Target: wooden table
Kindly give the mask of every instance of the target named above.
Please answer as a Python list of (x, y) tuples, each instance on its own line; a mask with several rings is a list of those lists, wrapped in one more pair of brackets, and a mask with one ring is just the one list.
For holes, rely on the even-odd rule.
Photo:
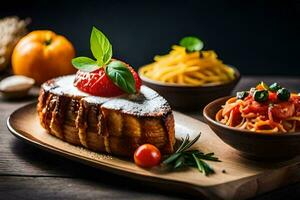
[[(37, 90), (33, 90), (31, 96), (21, 101), (6, 101), (0, 98), (0, 199), (78, 199), (144, 199), (188, 199), (194, 197), (184, 194), (178, 194), (173, 191), (162, 190), (151, 185), (148, 185), (139, 181), (119, 176), (74, 162), (41, 150), (37, 148), (24, 143), (10, 134), (6, 127), (6, 120), (12, 111), (28, 103), (36, 100)], [(300, 77), (277, 77), (245, 76), (234, 91), (246, 89), (254, 85), (261, 80), (265, 80), (267, 83), (278, 82), (284, 86), (296, 91), (300, 91)], [(283, 199), (300, 198), (300, 182), (255, 198), (257, 199)], [(201, 119), (201, 111), (188, 114), (192, 116)]]

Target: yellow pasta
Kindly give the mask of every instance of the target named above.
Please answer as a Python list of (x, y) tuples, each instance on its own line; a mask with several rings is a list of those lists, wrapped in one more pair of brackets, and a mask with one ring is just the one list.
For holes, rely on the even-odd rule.
[(234, 70), (230, 67), (226, 65), (220, 60), (217, 58), (217, 54), (213, 51), (197, 51), (191, 53), (187, 52), (185, 48), (180, 46), (174, 45), (171, 50), (169, 54), (161, 56), (154, 56), (154, 62), (145, 66), (140, 69), (140, 74), (150, 79), (166, 83), (169, 83), (185, 85), (200, 86), (211, 84), (219, 84), (229, 82), (234, 79), (235, 79)]

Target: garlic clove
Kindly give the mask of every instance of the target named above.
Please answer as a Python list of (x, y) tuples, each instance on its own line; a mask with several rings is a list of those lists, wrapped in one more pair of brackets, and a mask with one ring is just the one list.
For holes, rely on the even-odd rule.
[(23, 97), (23, 96), (27, 95), (28, 91), (32, 88), (35, 82), (34, 79), (24, 76), (19, 75), (15, 75), (3, 79), (0, 83), (0, 91), (2, 92), (2, 96), (4, 97), (11, 98)]

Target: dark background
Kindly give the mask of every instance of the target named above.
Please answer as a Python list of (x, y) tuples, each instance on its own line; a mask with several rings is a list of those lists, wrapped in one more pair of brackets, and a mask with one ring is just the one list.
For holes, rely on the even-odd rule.
[(205, 42), (205, 49), (214, 49), (225, 63), (235, 66), (244, 74), (293, 75), (300, 75), (299, 53), (300, 41), (300, 4), (300, 0), (248, 1), (218, 1), (214, 0), (204, 1), (197, 0), (149, 1), (128, 1), (124, 0), (96, 1), (58, 1), (54, 0), (48, 1), (12, 1), (0, 6), (0, 17), (11, 15), (17, 15), (23, 18), (30, 17), (33, 21), (28, 29), (49, 29), (66, 36), (74, 45), (77, 51), (77, 55), (91, 55), (89, 48), (89, 38), (91, 29), (93, 25), (102, 30), (109, 38), (113, 46), (114, 57), (121, 59), (131, 64), (136, 68), (144, 64), (151, 62), (154, 55), (167, 53), (172, 45), (176, 43), (184, 36), (193, 35), (200, 37)]

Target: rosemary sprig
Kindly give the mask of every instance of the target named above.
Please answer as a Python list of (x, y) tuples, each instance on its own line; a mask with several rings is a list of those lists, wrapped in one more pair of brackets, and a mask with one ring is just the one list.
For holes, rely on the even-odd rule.
[(175, 169), (186, 167), (188, 167), (186, 166), (198, 168), (199, 172), (200, 172), (207, 176), (208, 175), (214, 173), (214, 172), (213, 168), (209, 166), (210, 165), (203, 160), (216, 161), (221, 162), (218, 158), (214, 156), (214, 153), (209, 153), (205, 154), (202, 152), (198, 150), (190, 150), (189, 148), (197, 142), (201, 135), (201, 133), (199, 133), (191, 142), (188, 133), (185, 138), (181, 138), (181, 144), (177, 150), (172, 154), (167, 157), (161, 164), (166, 165)]

